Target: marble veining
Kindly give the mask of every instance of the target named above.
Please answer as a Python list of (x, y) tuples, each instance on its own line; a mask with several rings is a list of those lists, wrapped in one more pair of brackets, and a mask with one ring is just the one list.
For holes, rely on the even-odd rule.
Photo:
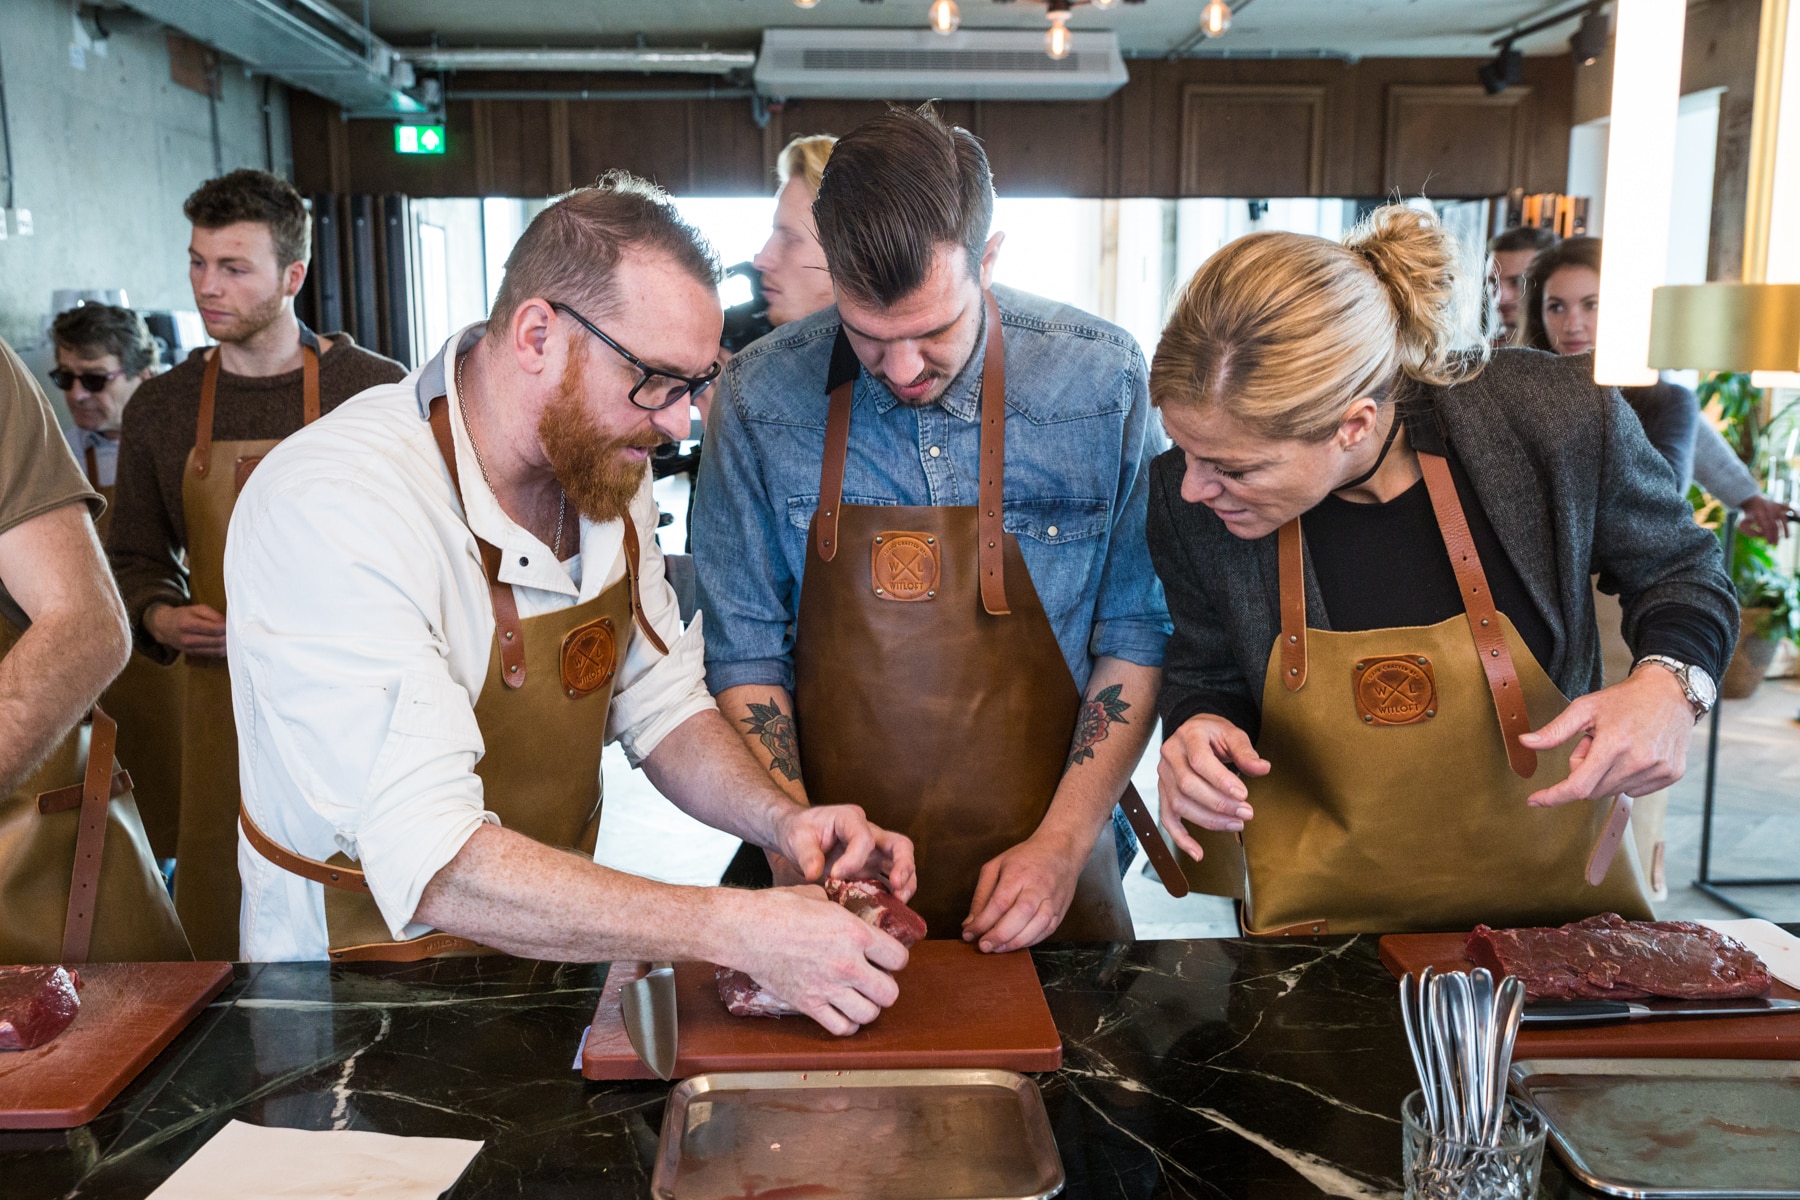
[[(91, 1125), (68, 1132), (0, 1133), (0, 1191), (9, 1199), (143, 1197), (228, 1121), (482, 1139), (487, 1145), (449, 1195), (461, 1199), (502, 1196), (646, 1197), (669, 1084), (586, 1082), (569, 1065), (591, 1015), (606, 968), (484, 957), (402, 965), (244, 964), (222, 996)], [(1172, 1198), (1398, 1197), (1399, 1103), (1413, 1085), (1391, 981), (1369, 937), (1265, 941), (1243, 939), (1040, 948), (1034, 956), (1066, 1048), (1064, 1069), (1038, 1078), (1074, 1198)], [(1551, 1166), (1544, 1190), (1549, 1198), (1584, 1195)]]

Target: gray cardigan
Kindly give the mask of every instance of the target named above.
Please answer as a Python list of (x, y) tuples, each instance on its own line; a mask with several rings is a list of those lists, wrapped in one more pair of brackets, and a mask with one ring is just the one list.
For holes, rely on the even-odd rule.
[[(1546, 672), (1571, 699), (1601, 687), (1602, 660), (1590, 579), (1598, 571), (1601, 590), (1621, 595), (1624, 639), (1636, 647), (1639, 621), (1663, 606), (1680, 606), (1716, 628), (1724, 655), (1736, 641), (1737, 606), (1714, 535), (1699, 526), (1635, 414), (1614, 389), (1592, 383), (1591, 359), (1504, 348), (1476, 379), (1448, 388), (1418, 387), (1414, 396), (1431, 405), (1525, 587), (1554, 635), (1554, 652)], [(1205, 505), (1185, 503), (1178, 494), (1186, 465), (1178, 448), (1154, 460), (1147, 534), (1175, 626), (1165, 662), (1160, 710), (1165, 718), (1199, 692), (1222, 693), (1260, 708), (1262, 680), (1279, 625), (1276, 536), (1239, 540)], [(1329, 628), (1308, 556), (1308, 611), (1314, 627)], [(1718, 680), (1725, 662), (1699, 663)]]

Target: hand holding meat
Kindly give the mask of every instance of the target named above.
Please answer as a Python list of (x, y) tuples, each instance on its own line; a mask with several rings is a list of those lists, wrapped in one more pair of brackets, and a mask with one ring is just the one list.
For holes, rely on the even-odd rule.
[(911, 839), (870, 823), (860, 807), (852, 805), (809, 807), (798, 806), (780, 819), (777, 829), (778, 844), (773, 848), (796, 867), (804, 880), (868, 878), (884, 878), (889, 889), (903, 900), (910, 898), (917, 887)]
[(1090, 850), (1077, 842), (1040, 832), (988, 861), (980, 871), (968, 918), (964, 919), (962, 935), (964, 941), (978, 941), (983, 953), (1002, 953), (1036, 944), (1059, 927), (1074, 897), (1077, 882)]
[(1161, 822), (1179, 848), (1197, 861), (1204, 855), (1201, 846), (1183, 827), (1183, 819), (1210, 831), (1240, 831), (1254, 813), (1247, 801), (1248, 788), (1235, 771), (1254, 776), (1267, 775), (1271, 765), (1259, 756), (1244, 731), (1219, 716), (1199, 715), (1182, 724), (1163, 744), (1158, 769)]
[(1667, 787), (1682, 778), (1695, 714), (1673, 673), (1651, 664), (1634, 671), (1624, 682), (1574, 700), (1560, 715), (1539, 730), (1520, 736), (1521, 743), (1534, 750), (1549, 750), (1580, 734), (1582, 739), (1571, 755), (1569, 777), (1528, 797), (1529, 805), (1547, 808), (1574, 800), (1608, 797), (1622, 793), (1636, 798)]
[(872, 1021), (898, 998), (898, 985), (889, 973), (905, 968), (908, 951), (899, 940), (839, 904), (828, 901), (824, 888), (808, 886), (741, 893), (741, 903), (747, 906), (740, 928), (754, 932), (731, 961), (720, 964), (751, 977), (764, 991), (838, 1035), (847, 1036)]

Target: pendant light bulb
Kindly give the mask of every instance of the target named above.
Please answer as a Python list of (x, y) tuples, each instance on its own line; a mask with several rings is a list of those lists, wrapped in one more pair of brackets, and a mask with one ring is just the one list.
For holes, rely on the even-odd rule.
[(1227, 0), (1209, 0), (1202, 13), (1201, 20), (1201, 27), (1208, 37), (1214, 38), (1220, 37), (1229, 30), (1232, 20), (1232, 10)]
[(1090, 0), (1093, 7), (1099, 10), (1108, 10), (1112, 8), (1117, 4), (1118, 0)]
[(1065, 11), (1053, 11), (1048, 14), (1051, 23), (1045, 37), (1046, 51), (1050, 58), (1060, 60), (1068, 56), (1072, 43), (1072, 36), (1067, 27), (1067, 23), (1070, 14)]
[(795, 6), (802, 9), (811, 9), (817, 6), (820, 0), (792, 0)]
[(955, 0), (933, 0), (929, 10), (928, 17), (930, 28), (938, 34), (947, 36), (953, 33), (959, 28), (961, 19), (959, 7)]

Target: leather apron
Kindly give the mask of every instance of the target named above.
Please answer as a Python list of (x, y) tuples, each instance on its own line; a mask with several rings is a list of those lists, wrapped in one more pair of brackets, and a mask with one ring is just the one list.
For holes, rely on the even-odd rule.
[[(592, 858), (602, 812), (601, 756), (611, 696), (630, 643), (634, 622), (659, 653), (668, 649), (643, 614), (639, 594), (639, 541), (629, 516), (624, 523), (625, 577), (589, 600), (558, 611), (520, 619), (511, 585), (499, 581), (500, 549), (476, 536), (496, 619), (496, 634), (482, 688), (473, 709), (485, 748), (474, 770), (483, 783), (484, 806), (507, 828), (544, 843)], [(426, 957), (488, 952), (484, 947), (454, 934), (434, 933), (395, 943), (359, 869), (341, 852), (325, 862), (304, 858), (274, 843), (243, 811), (240, 818), (250, 846), (283, 868), (323, 884), (331, 960), (415, 961)], [(462, 495), (445, 398), (439, 396), (429, 407), (432, 429), (458, 495)]]
[[(237, 863), (236, 815), (239, 807), (239, 763), (227, 659), (185, 655), (180, 807), (175, 885), (176, 906), (193, 947), (203, 959), (237, 959), (241, 886)], [(195, 440), (182, 479), (191, 602), (226, 612), (223, 559), (229, 522), (238, 496), (253, 469), (280, 439), (214, 441), (212, 434), (220, 355), (216, 348), (205, 363)], [(318, 339), (302, 327), (304, 424), (317, 420), (321, 412)]]
[[(842, 502), (855, 377), (831, 390), (818, 509), (812, 521), (794, 645), (795, 711), (803, 778), (813, 804), (860, 804), (873, 822), (913, 839), (920, 887), (909, 904), (925, 918), (931, 938), (959, 938), (983, 864), (1036, 831), (1064, 773), (1082, 700), (1014, 537), (1003, 530), (1004, 356), (1000, 313), (989, 293), (980, 413), (980, 475), (977, 506), (864, 506)], [(1130, 940), (1134, 935), (1123, 893), (1111, 821), (1107, 821), (1083, 869), (1070, 907), (1054, 938), (1067, 941)]]
[[(130, 765), (134, 796), (152, 852), (158, 860), (176, 855), (180, 792), (181, 736), (184, 674), (179, 664), (162, 665), (134, 650), (124, 670), (104, 692), (99, 703), (118, 723), (117, 755)], [(116, 488), (101, 485), (96, 451), (88, 445), (84, 458), (89, 485), (104, 497), (108, 508), (96, 522), (96, 529), (104, 544), (110, 523)]]
[[(1571, 745), (1533, 753), (1517, 737), (1548, 722), (1569, 704), (1492, 598), (1447, 461), (1420, 448), (1423, 476), (1465, 605), (1465, 614), (1434, 625), (1345, 632), (1307, 628), (1301, 520), (1290, 521), (1278, 534), (1281, 627), (1266, 670), (1258, 753), (1272, 765), (1266, 777), (1245, 779), (1255, 815), (1239, 836), (1194, 829), (1207, 855), (1198, 865), (1183, 859), (1197, 888), (1243, 898), (1242, 923), (1249, 934), (1377, 933), (1559, 924), (1612, 910), (1632, 920), (1651, 918), (1631, 842), (1623, 837), (1625, 808), (1607, 799), (1574, 802), (1548, 809), (1527, 807), (1529, 794), (1568, 775)], [(1606, 863), (1596, 886), (1587, 880)]]
[[(74, 726), (38, 767), (0, 802), (0, 963), (19, 964), (189, 960), (193, 957), (150, 849), (132, 795), (132, 781), (114, 756), (117, 726), (98, 705), (87, 718)], [(17, 643), (22, 631), (0, 617), (0, 659)]]

